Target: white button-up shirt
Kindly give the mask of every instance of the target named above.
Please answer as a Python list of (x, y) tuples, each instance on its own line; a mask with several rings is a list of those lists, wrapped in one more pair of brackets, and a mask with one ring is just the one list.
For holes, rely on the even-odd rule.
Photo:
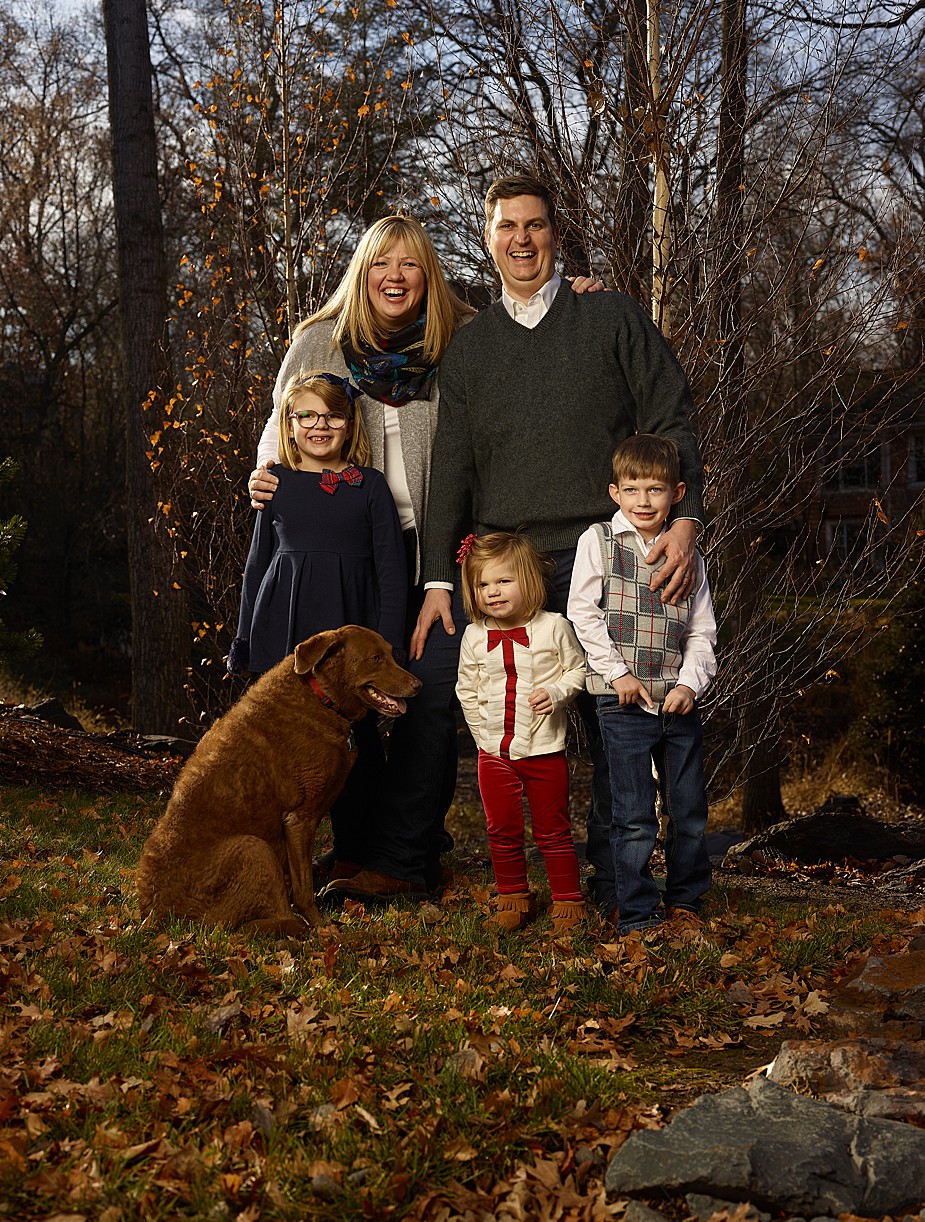
[(512, 297), (506, 290), (502, 290), (501, 300), (508, 314), (519, 324), (532, 330), (543, 318), (551, 306), (562, 281), (558, 273), (554, 273), (548, 281), (530, 297), (529, 301), (525, 304)]

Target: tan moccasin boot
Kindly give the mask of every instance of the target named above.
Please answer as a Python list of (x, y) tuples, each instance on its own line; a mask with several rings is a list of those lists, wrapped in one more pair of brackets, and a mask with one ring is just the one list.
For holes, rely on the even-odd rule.
[(571, 901), (563, 900), (561, 901), (553, 901), (550, 911), (553, 931), (556, 935), (567, 933), (578, 925), (586, 917), (586, 908), (584, 900)]
[(486, 919), (485, 924), (509, 931), (521, 929), (536, 917), (536, 897), (530, 892), (519, 893), (499, 894), (495, 897), (494, 904), (495, 911)]

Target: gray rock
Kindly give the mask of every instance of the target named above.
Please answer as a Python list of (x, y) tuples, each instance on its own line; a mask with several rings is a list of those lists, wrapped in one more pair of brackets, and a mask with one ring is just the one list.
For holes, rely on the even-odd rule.
[(784, 821), (755, 836), (730, 846), (725, 863), (733, 865), (754, 852), (809, 862), (842, 860), (847, 857), (886, 859), (901, 855), (913, 861), (925, 857), (925, 820), (911, 819), (889, 824), (864, 813), (856, 798), (834, 795), (813, 814)]
[(54, 726), (83, 733), (84, 728), (81, 722), (66, 710), (58, 698), (48, 698), (31, 705), (22, 705), (16, 706), (16, 712), (24, 716), (32, 717)]
[(870, 1217), (892, 1214), (921, 1203), (924, 1190), (921, 1168), (925, 1165), (925, 1131), (895, 1121), (855, 1117), (828, 1105), (801, 1097), (759, 1076), (750, 1085), (699, 1098), (664, 1129), (633, 1133), (611, 1160), (604, 1181), (609, 1192), (624, 1194), (657, 1189), (674, 1192), (698, 1192), (752, 1202), (764, 1208), (787, 1210), (806, 1215), (852, 1213)]
[(861, 1115), (914, 1123), (925, 1128), (925, 1041), (905, 1042), (874, 1038), (856, 1038), (830, 1042), (809, 1040), (784, 1042), (767, 1074), (772, 1081), (803, 1094), (808, 1094), (848, 1111)]
[[(706, 1221), (716, 1213), (725, 1210), (731, 1211), (741, 1207), (739, 1203), (713, 1197), (698, 1193), (688, 1193), (684, 1199), (693, 1218)], [(754, 1205), (748, 1203), (743, 1218), (749, 1222), (771, 1222), (771, 1215), (756, 1209)]]
[(631, 1200), (627, 1206), (623, 1218), (623, 1222), (668, 1222), (666, 1216), (660, 1212), (651, 1208), (640, 1202)]

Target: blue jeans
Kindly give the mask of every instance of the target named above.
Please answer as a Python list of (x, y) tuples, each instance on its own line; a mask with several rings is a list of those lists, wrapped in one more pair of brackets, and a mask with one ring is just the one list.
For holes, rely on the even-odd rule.
[[(650, 861), (657, 839), (656, 791), (660, 792), (668, 824), (666, 855), (667, 881), (664, 902), (666, 908), (681, 908), (696, 913), (712, 878), (705, 840), (707, 805), (704, 776), (702, 728), (697, 706), (688, 714), (652, 714), (635, 705), (620, 706), (618, 697), (602, 696), (596, 702), (603, 743), (609, 766), (612, 797), (610, 840), (619, 910), (618, 930), (623, 934), (660, 920), (661, 896), (651, 873)], [(657, 787), (653, 772), (653, 762), (658, 776)]]

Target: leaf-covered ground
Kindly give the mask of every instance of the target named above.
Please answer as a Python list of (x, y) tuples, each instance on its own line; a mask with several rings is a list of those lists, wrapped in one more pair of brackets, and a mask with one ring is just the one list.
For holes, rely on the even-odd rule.
[(676, 932), (619, 941), (595, 919), (572, 941), (554, 942), (547, 917), (520, 935), (485, 932), (489, 876), (476, 857), (456, 858), (456, 878), (437, 903), (368, 912), (357, 905), (301, 943), (202, 930), (179, 922), (161, 931), (139, 925), (132, 876), (142, 842), (162, 809), (162, 798), (9, 788), (0, 791), (0, 965), (4, 1002), (0, 1040), (0, 1217), (120, 1220), (136, 1218), (405, 1218), (426, 1222), (489, 1218), (600, 1219), (620, 1216), (620, 1204), (606, 1201), (601, 1182), (609, 1154), (636, 1128), (662, 1125), (675, 1109), (698, 1094), (736, 1083), (770, 1058), (786, 1034), (812, 1031), (824, 1020), (827, 989), (868, 949), (902, 950), (916, 914), (761, 906), (720, 887), (712, 893), (704, 935)]

